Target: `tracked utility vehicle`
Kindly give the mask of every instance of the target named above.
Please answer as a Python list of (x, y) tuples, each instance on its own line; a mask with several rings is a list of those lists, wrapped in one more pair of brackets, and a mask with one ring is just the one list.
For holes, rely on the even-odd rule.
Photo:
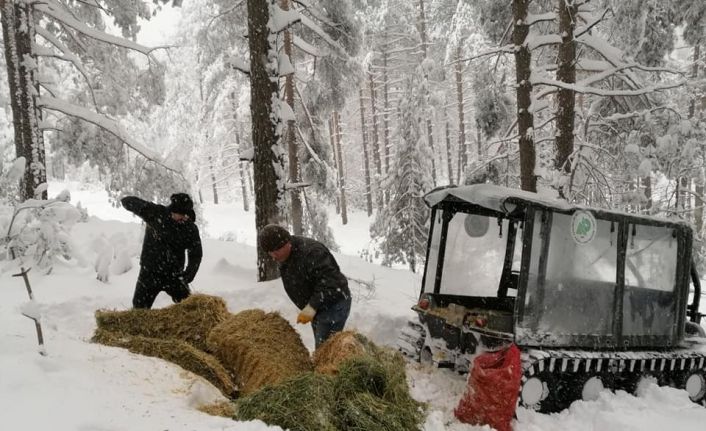
[(516, 343), (522, 351), (521, 405), (544, 412), (560, 411), (576, 399), (594, 399), (603, 388), (635, 390), (642, 378), (654, 379), (657, 383), (685, 389), (692, 401), (706, 406), (706, 341), (699, 311), (700, 285), (691, 259), (692, 230), (684, 223), (573, 205), (526, 192), (484, 184), (436, 189), (424, 197), (432, 212), (425, 271), (418, 303), (413, 308), (420, 318), (406, 326), (400, 336), (400, 351), (414, 359), (467, 372), (475, 354)]

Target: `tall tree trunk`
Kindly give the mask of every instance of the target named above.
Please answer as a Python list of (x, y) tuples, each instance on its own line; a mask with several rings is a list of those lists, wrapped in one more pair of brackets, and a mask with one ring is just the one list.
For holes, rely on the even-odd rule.
[(464, 105), (463, 82), (461, 59), (461, 47), (459, 43), (456, 50), (456, 57), (455, 74), (457, 99), (458, 121), (458, 128), (459, 132), (458, 139), (458, 151), (459, 163), (457, 175), (458, 175), (458, 184), (461, 184), (461, 180), (462, 172), (465, 171), (468, 161), (468, 155), (466, 145), (465, 123), (464, 114), (465, 107)]
[(36, 102), (40, 92), (37, 77), (37, 58), (33, 50), (35, 35), (35, 22), (31, 4), (12, 0), (1, 0), (0, 8), (1, 12), (2, 28), (13, 121), (16, 156), (25, 158), (26, 165), (19, 196), (22, 201), (33, 198), (47, 199), (46, 187), (40, 195), (36, 193), (37, 188), (47, 181), (46, 175), (45, 152), (43, 135), (39, 127), (41, 120), (41, 114)]
[[(694, 220), (694, 224), (697, 236), (700, 237), (702, 232), (703, 224), (703, 209), (704, 201), (702, 198), (705, 190), (704, 183), (704, 169), (702, 168), (697, 174), (695, 180), (695, 197)], [(698, 78), (700, 51), (700, 41), (698, 41), (694, 47), (693, 54), (692, 79)], [(690, 101), (689, 112), (689, 118), (693, 118), (696, 113), (696, 96)]]
[[(331, 148), (333, 154), (334, 164), (336, 168), (336, 188), (338, 188), (338, 184), (340, 176), (340, 172), (337, 161), (338, 159), (336, 152), (337, 152), (336, 141), (336, 131), (335, 116), (335, 112), (331, 114), (331, 118), (328, 120), (329, 136), (329, 140)], [(341, 208), (340, 196), (336, 194), (335, 201), (335, 210), (336, 214), (340, 214)]]
[[(243, 203), (243, 207), (244, 211), (249, 212), (249, 205), (248, 192), (246, 180), (245, 176), (245, 172), (247, 169), (247, 162), (240, 161), (238, 162), (241, 187), (241, 192)], [(236, 144), (239, 151), (240, 151), (240, 135), (236, 131)]]
[[(276, 122), (272, 119), (277, 115), (272, 106), (273, 101), (279, 100), (278, 87), (278, 71), (271, 66), (277, 64), (277, 54), (275, 46), (276, 35), (271, 33), (268, 27), (268, 22), (277, 4), (275, 0), (247, 0), (248, 38), (250, 58), (251, 114), (254, 154), (254, 171), (256, 227), (258, 231), (269, 223), (279, 221), (282, 214), (283, 190), (277, 186), (286, 180), (278, 175), (284, 172), (280, 139), (277, 131)], [(258, 281), (272, 280), (278, 276), (278, 266), (258, 244)]]
[(217, 181), (213, 164), (213, 159), (211, 155), (208, 156), (210, 174), (211, 178), (212, 187), (213, 195), (213, 202), (216, 206), (219, 203), (218, 198)]
[(453, 174), (451, 152), (451, 146), (450, 127), (450, 123), (448, 117), (446, 117), (445, 127), (446, 157), (447, 161), (448, 183), (452, 185), (453, 179)]
[(529, 49), (525, 43), (529, 30), (529, 26), (526, 22), (529, 0), (512, 0), (513, 18), (513, 37), (516, 72), (516, 88), (519, 142), (520, 158), (520, 177), (522, 190), (536, 192), (536, 177), (534, 172), (536, 160), (536, 155), (533, 136), (533, 116), (530, 110), (532, 86), (530, 81), (531, 67), (531, 55)]
[[(301, 183), (300, 179), (298, 153), (298, 148), (296, 138), (296, 125), (294, 120), (287, 121), (286, 138), (288, 153), (289, 180), (291, 184)], [(293, 231), (295, 235), (303, 235), (303, 211), (300, 187), (294, 187), (289, 191), (291, 199), (291, 215)], [(294, 112), (294, 83), (295, 73), (286, 75), (284, 89), (286, 102)], [(290, 30), (284, 30), (284, 51), (291, 64), (294, 65), (294, 59), (292, 55), (292, 35)], [(280, 0), (280, 6), (282, 10), (289, 10), (289, 0)]]
[[(389, 173), (390, 157), (390, 129), (389, 112), (390, 108), (389, 97), (388, 63), (388, 58), (389, 54), (386, 47), (382, 54), (383, 60), (383, 99), (384, 103), (383, 112), (383, 132), (384, 140), (383, 138), (384, 152), (384, 172)], [(386, 203), (388, 200), (389, 193), (386, 193)]]
[[(244, 211), (249, 212), (249, 205), (248, 190), (245, 175), (248, 168), (248, 162), (238, 161), (239, 172), (241, 188), (241, 193)], [(231, 92), (230, 96), (233, 110), (233, 117), (234, 127), (236, 131), (235, 134), (236, 151), (240, 154), (244, 150), (241, 146), (240, 135), (240, 128), (237, 122), (237, 100), (235, 92)], [(235, 160), (239, 160), (237, 156)]]
[(376, 191), (376, 200), (378, 209), (382, 209), (383, 205), (382, 192), (380, 185), (382, 178), (379, 143), (378, 124), (377, 117), (376, 98), (374, 78), (372, 72), (368, 72), (370, 92), (371, 114), (373, 125), (373, 157), (376, 175), (375, 187)]
[(338, 182), (340, 197), (341, 216), (343, 225), (347, 225), (347, 206), (345, 190), (345, 172), (343, 162), (341, 140), (342, 142), (342, 134), (340, 120), (340, 115), (338, 111), (334, 111), (335, 136), (336, 148), (336, 162), (338, 170)]
[[(557, 120), (555, 169), (567, 176), (571, 173), (571, 162), (569, 158), (573, 152), (574, 138), (575, 91), (559, 87), (557, 96), (558, 104)], [(576, 45), (574, 38), (575, 21), (577, 8), (573, 0), (558, 0), (559, 20), (559, 32), (562, 40), (558, 48), (558, 57), (557, 80), (561, 82), (572, 84), (576, 82), (576, 71), (575, 67)], [(560, 196), (564, 197), (568, 191), (563, 184), (559, 189)]]
[[(696, 43), (693, 49), (693, 59), (692, 72), (691, 77), (695, 80), (698, 76), (699, 65), (700, 51), (700, 41)], [(688, 112), (689, 118), (693, 118), (696, 112), (696, 100), (698, 96), (694, 95), (691, 100), (689, 106), (689, 110)]]
[(436, 152), (434, 146), (433, 130), (431, 118), (432, 114), (430, 107), (429, 88), (429, 80), (425, 65), (428, 55), (428, 39), (426, 31), (426, 20), (424, 6), (424, 0), (419, 0), (420, 12), (420, 18), (419, 27), (421, 42), (423, 57), (423, 63), (425, 84), (426, 122), (428, 144), (431, 151), (431, 162), (432, 184), (435, 187), (437, 183), (436, 172), (436, 164), (435, 160), (436, 156)]
[(362, 86), (359, 90), (360, 111), (362, 139), (363, 155), (364, 168), (366, 204), (368, 218), (372, 215), (373, 208), (372, 203), (372, 195), (370, 174), (369, 161), (367, 137), (367, 130), (365, 118), (365, 110), (363, 96), (363, 89)]
[(644, 194), (646, 199), (646, 203), (644, 205), (644, 211), (647, 215), (650, 213), (653, 205), (652, 192), (652, 181), (650, 175), (642, 179), (644, 186)]

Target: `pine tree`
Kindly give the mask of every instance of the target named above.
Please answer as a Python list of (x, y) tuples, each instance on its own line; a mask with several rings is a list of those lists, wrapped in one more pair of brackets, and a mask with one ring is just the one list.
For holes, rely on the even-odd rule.
[(423, 200), (423, 195), (432, 188), (431, 165), (431, 155), (425, 139), (424, 102), (423, 80), (420, 72), (405, 79), (402, 98), (399, 105), (400, 117), (400, 142), (388, 176), (384, 179), (384, 187), (390, 191), (390, 201), (378, 215), (371, 230), (374, 237), (380, 241), (380, 247), (383, 254), (383, 264), (388, 265), (395, 263), (407, 264), (412, 271), (416, 271), (418, 265), (424, 257), (426, 246), (427, 227), (429, 212)]

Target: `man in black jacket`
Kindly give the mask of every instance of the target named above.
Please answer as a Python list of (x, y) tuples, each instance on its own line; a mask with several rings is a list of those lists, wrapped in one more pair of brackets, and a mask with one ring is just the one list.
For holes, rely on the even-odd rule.
[(297, 323), (305, 324), (311, 322), (317, 348), (333, 334), (342, 330), (350, 313), (351, 297), (346, 277), (342, 274), (335, 259), (326, 246), (315, 240), (298, 236), (293, 236), (281, 226), (271, 224), (264, 227), (258, 234), (258, 240), (260, 247), (279, 263), (280, 273), (286, 293), (295, 305), (301, 310), (297, 318)]
[[(174, 302), (179, 302), (190, 295), (188, 283), (192, 282), (198, 270), (202, 257), (202, 247), (198, 228), (195, 223), (195, 215), (192, 201), (189, 195), (184, 193), (179, 193), (171, 195), (171, 204), (167, 207), (149, 202), (133, 196), (124, 197), (121, 201), (123, 207), (143, 219), (146, 225), (140, 261), (140, 270), (133, 298), (133, 308), (151, 308), (159, 292), (164, 291), (169, 294)], [(188, 252), (188, 265), (184, 271), (185, 252)]]

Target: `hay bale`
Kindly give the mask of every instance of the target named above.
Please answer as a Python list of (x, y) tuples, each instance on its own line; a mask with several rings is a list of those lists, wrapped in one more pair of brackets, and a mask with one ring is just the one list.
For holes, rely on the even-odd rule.
[(92, 341), (109, 346), (125, 348), (131, 352), (147, 356), (156, 357), (169, 361), (209, 381), (227, 397), (232, 397), (236, 392), (236, 387), (228, 372), (216, 358), (180, 340), (170, 339), (165, 340), (132, 335), (119, 334), (98, 328), (96, 331)]
[(277, 383), (313, 369), (308, 351), (303, 344), (299, 335), (286, 320), (277, 313), (266, 313), (262, 310), (254, 309), (235, 314), (214, 328), (210, 333), (207, 340), (208, 348), (221, 362), (237, 376), (239, 388), (242, 394), (249, 394), (265, 385)]
[(313, 360), (315, 371), (324, 374), (335, 375), (338, 371), (341, 364), (345, 361), (354, 357), (365, 355), (368, 350), (369, 343), (365, 337), (352, 331), (343, 331), (335, 334), (320, 346), (313, 354)]
[(229, 418), (233, 418), (235, 413), (235, 408), (233, 403), (229, 401), (222, 401), (214, 403), (200, 406), (196, 409), (208, 414), (212, 416), (217, 416)]
[(308, 372), (276, 385), (269, 385), (247, 396), (238, 399), (235, 403), (235, 411), (234, 420), (260, 420), (269, 425), (276, 425), (291, 431), (338, 431), (337, 422), (332, 404), (333, 400), (333, 382), (330, 376)]
[(98, 310), (95, 315), (98, 328), (112, 332), (158, 339), (177, 339), (188, 343), (201, 350), (207, 351), (206, 339), (213, 327), (224, 321), (229, 314), (224, 301), (219, 297), (200, 294), (194, 294), (179, 303), (160, 309), (153, 310), (137, 309), (122, 311)]

